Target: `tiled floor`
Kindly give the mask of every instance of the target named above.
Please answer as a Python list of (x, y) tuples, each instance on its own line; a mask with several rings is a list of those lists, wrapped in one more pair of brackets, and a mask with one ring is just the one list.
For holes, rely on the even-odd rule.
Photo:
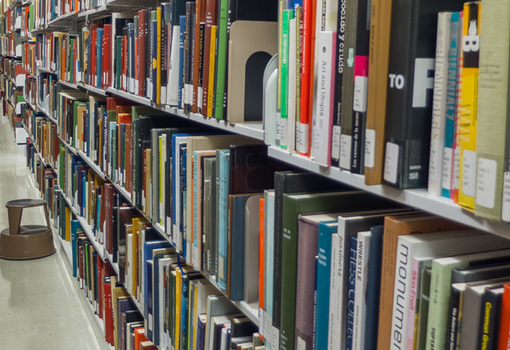
[[(0, 350), (21, 350), (100, 349), (106, 346), (103, 340), (98, 341), (93, 330), (97, 329), (90, 311), (85, 311), (81, 295), (68, 272), (68, 265), (64, 262), (66, 258), (60, 248), (60, 243), (56, 240), (57, 253), (45, 258), (25, 261), (11, 261), (0, 259)], [(33, 189), (33, 184), (26, 166), (25, 147), (15, 145), (13, 135), (6, 118), (0, 116), (0, 230), (8, 227), (7, 212), (4, 205), (8, 200), (20, 198), (37, 198), (37, 192)], [(44, 223), (43, 210), (32, 209), (30, 215), (26, 216), (23, 223)]]

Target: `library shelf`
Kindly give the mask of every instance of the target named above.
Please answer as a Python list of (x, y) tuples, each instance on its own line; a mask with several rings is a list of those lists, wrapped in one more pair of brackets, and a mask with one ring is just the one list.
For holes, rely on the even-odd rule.
[(62, 24), (64, 22), (70, 22), (74, 23), (76, 16), (77, 18), (77, 13), (75, 12), (72, 12), (65, 14), (58, 17), (49, 21), (46, 26), (48, 29), (50, 26), (54, 26)]
[(140, 96), (126, 92), (118, 90), (114, 88), (110, 87), (108, 87), (106, 91), (107, 92), (112, 94), (140, 104), (151, 107), (153, 106), (153, 104), (150, 99)]
[(80, 83), (76, 85), (78, 86), (78, 87), (89, 91), (99, 95), (106, 96), (107, 94), (107, 92), (105, 90), (95, 87), (81, 83)]
[(94, 248), (103, 261), (105, 260), (105, 252), (104, 245), (98, 242), (95, 237), (93, 233), (92, 228), (87, 222), (77, 211), (70, 198), (68, 197), (62, 192), (62, 196), (79, 222), (82, 229), (85, 234), (91, 242), (93, 244)]
[(43, 108), (38, 104), (36, 107), (37, 107), (37, 112), (40, 112), (44, 114), (49, 120), (58, 125), (58, 121), (53, 117)]
[(72, 247), (71, 242), (69, 242), (63, 239), (54, 231), (56, 231), (54, 227), (52, 227), (52, 232), (53, 230), (54, 235), (58, 236), (62, 249), (63, 250), (65, 254), (64, 254), (68, 260), (69, 264), (72, 266), (73, 259), (72, 258)]
[(74, 89), (78, 89), (78, 85), (76, 84), (69, 83), (61, 80), (59, 78), (58, 82), (63, 85), (70, 88)]
[(56, 76), (57, 72), (50, 69), (43, 68), (39, 67), (37, 67), (38, 72), (40, 73), (44, 73), (55, 74)]
[(109, 253), (109, 252), (105, 250), (105, 254), (106, 260), (108, 260), (112, 266), (118, 277), (119, 273), (119, 270), (118, 263), (115, 263), (113, 260), (113, 255)]
[(510, 238), (510, 226), (504, 223), (500, 223), (477, 217), (471, 212), (464, 209), (449, 199), (441, 197), (432, 196), (428, 194), (427, 189), (416, 189), (400, 190), (384, 185), (366, 185), (365, 180), (363, 175), (352, 174), (335, 167), (323, 167), (315, 163), (307, 157), (290, 153), (275, 146), (268, 146), (268, 155), (274, 158), (335, 180), (364, 191), (372, 193), (403, 204), (464, 224), (468, 226), (504, 237)]

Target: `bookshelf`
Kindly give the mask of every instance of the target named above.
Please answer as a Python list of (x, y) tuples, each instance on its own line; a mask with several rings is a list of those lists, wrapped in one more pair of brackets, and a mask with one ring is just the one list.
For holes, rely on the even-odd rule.
[[(58, 84), (65, 89), (84, 91), (89, 95), (105, 97), (119, 97), (142, 106), (150, 107), (164, 115), (172, 116), (195, 122), (200, 125), (265, 142), (268, 146), (268, 154), (271, 158), (332, 180), (422, 211), (452, 220), (461, 224), (506, 238), (510, 238), (509, 225), (477, 217), (472, 211), (464, 209), (449, 199), (430, 195), (426, 189), (412, 189), (400, 190), (384, 185), (366, 185), (364, 176), (332, 166), (323, 166), (308, 157), (289, 152), (272, 144), (273, 140), (265, 140), (264, 122), (244, 123), (232, 123), (226, 120), (219, 120), (173, 106), (154, 102), (152, 98), (121, 90), (107, 84), (102, 88), (90, 85), (80, 81), (73, 83), (59, 79)], [(131, 2), (124, 0), (108, 0), (100, 6), (80, 12), (72, 12), (47, 21), (46, 26), (38, 25), (31, 32), (31, 36), (57, 31), (80, 30), (83, 26), (110, 16), (116, 12), (132, 11)], [(84, 151), (73, 147), (59, 135), (59, 142), (71, 153), (76, 156), (103, 181), (112, 185), (116, 193), (123, 198), (124, 203), (130, 206), (135, 205), (132, 193), (108, 176), (99, 165), (89, 158)], [(112, 262), (112, 266), (116, 273), (120, 272), (118, 264), (113, 262), (113, 256), (105, 250), (104, 244), (99, 244), (95, 238), (93, 230), (84, 218), (80, 215), (71, 199), (63, 194), (63, 199), (72, 210), (84, 232), (100, 256), (102, 260)], [(243, 301), (231, 301), (234, 305), (257, 325), (262, 326), (260, 323), (258, 306), (253, 303), (249, 304)], [(150, 222), (162, 238), (172, 243), (172, 238), (159, 222), (155, 222), (146, 212), (140, 212), (141, 217)], [(42, 108), (39, 103), (26, 103), (36, 113), (42, 114), (54, 124), (58, 124), (57, 118)], [(214, 276), (202, 273), (220, 293), (227, 294), (219, 286)], [(59, 71), (37, 67), (37, 73), (60, 75)], [(128, 289), (139, 310), (143, 311), (142, 306), (137, 302), (130, 289)], [(51, 167), (38, 152), (37, 153), (45, 167)], [(27, 6), (31, 2), (23, 3), (17, 2), (15, 6)], [(16, 28), (4, 34), (9, 35), (20, 29)], [(16, 81), (9, 77), (12, 84), (16, 85)], [(3, 55), (7, 58), (22, 58)]]

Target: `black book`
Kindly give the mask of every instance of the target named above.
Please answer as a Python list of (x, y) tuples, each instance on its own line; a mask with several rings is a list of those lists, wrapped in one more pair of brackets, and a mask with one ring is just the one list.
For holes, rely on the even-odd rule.
[(234, 317), (231, 324), (231, 334), (232, 338), (237, 337), (251, 336), (258, 331), (258, 326), (253, 323), (248, 317)]
[(283, 195), (287, 193), (312, 192), (327, 191), (348, 190), (349, 187), (316, 174), (291, 171), (277, 171), (274, 175), (275, 203), (274, 204), (275, 210), (274, 219), (275, 217), (274, 238), (274, 272), (273, 295), (273, 312), (272, 325), (280, 330), (281, 302), (282, 263), (283, 216)]
[(392, 5), (391, 37), (390, 42), (388, 85), (385, 132), (385, 153), (383, 179), (384, 183), (401, 189), (427, 187), (428, 175), (431, 119), (436, 45), (437, 13), (443, 11), (463, 11), (463, 0), (433, 0), (429, 1), (419, 0), (415, 1), (395, 0)]
[(350, 169), (351, 173), (364, 174), (364, 159), (366, 112), (366, 97), (368, 93), (368, 65), (370, 33), (370, 26), (368, 22), (368, 0), (358, 0), (357, 22), (354, 73), (354, 94), (352, 116), (351, 162)]
[(501, 304), (502, 297), (504, 289), (503, 287), (499, 287), (491, 288), (486, 288), (482, 298), (483, 311), (480, 316), (480, 322), (478, 336), (479, 334), (478, 343), (478, 348), (486, 350), (496, 350), (498, 346), (499, 325)]

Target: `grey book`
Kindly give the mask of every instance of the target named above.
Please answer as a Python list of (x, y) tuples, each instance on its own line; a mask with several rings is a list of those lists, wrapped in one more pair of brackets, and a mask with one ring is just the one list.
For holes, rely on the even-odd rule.
[(510, 262), (502, 262), (504, 263), (486, 265), (478, 266), (472, 266), (467, 268), (461, 269), (452, 269), (452, 283), (467, 283), (477, 281), (486, 280), (503, 277), (510, 276)]
[(202, 271), (206, 273), (210, 273), (210, 254), (212, 238), (211, 235), (211, 188), (212, 180), (213, 164), (212, 160), (216, 158), (204, 158), (203, 160), (204, 164), (203, 169), (204, 174), (202, 178), (203, 182), (203, 190), (202, 197), (203, 195), (202, 207), (202, 231), (203, 239), (202, 260), (203, 262), (202, 267)]
[[(233, 314), (239, 311), (224, 295), (218, 296), (214, 295), (210, 295), (207, 300), (207, 318), (206, 325), (212, 325), (212, 317)], [(213, 339), (213, 327), (207, 327), (206, 332), (206, 339), (205, 350), (213, 350), (214, 348), (212, 343)]]
[(256, 302), (258, 300), (259, 272), (259, 252), (260, 222), (260, 199), (264, 197), (261, 195), (255, 195), (257, 196), (252, 196), (247, 200), (245, 208), (245, 232), (244, 277), (244, 300), (248, 303)]
[(505, 282), (498, 282), (500, 283), (486, 284), (471, 286), (469, 284), (464, 292), (464, 298), (461, 307), (461, 311), (462, 317), (460, 321), (461, 326), (460, 335), (460, 342), (458, 345), (460, 350), (478, 350), (477, 344), (479, 338), (480, 318), (481, 313), (485, 310), (482, 304), (482, 298), (486, 288), (492, 288), (501, 287)]
[(429, 300), (430, 293), (431, 275), (431, 266), (427, 266), (421, 270), (420, 284), (421, 284), (419, 292), (419, 309), (417, 330), (416, 346), (416, 350), (425, 350), (426, 344), (427, 322), (428, 318)]

